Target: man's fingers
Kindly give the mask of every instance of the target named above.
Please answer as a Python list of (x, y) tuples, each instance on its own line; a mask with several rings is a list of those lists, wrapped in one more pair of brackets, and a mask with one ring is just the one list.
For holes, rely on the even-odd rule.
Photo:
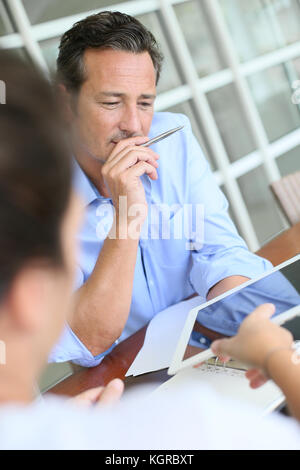
[(121, 160), (127, 155), (130, 154), (135, 155), (136, 160), (138, 160), (138, 156), (141, 155), (148, 155), (154, 159), (152, 160), (157, 160), (159, 159), (159, 155), (151, 149), (149, 148), (134, 146), (129, 146), (124, 148), (124, 149), (114, 156), (110, 155), (106, 162), (106, 166), (111, 167), (112, 167)]
[(104, 388), (105, 387), (100, 386), (100, 387), (93, 388), (81, 393), (72, 399), (72, 401), (78, 404), (83, 405), (89, 406), (94, 403), (97, 402)]
[[(144, 143), (145, 143), (150, 140), (149, 137), (145, 136), (141, 136), (137, 137), (134, 137), (126, 139), (124, 139), (118, 142), (113, 150), (107, 160), (108, 161), (112, 160), (115, 156), (122, 152), (122, 151), (128, 147), (135, 146), (139, 146)], [(141, 147), (142, 150), (145, 147)]]
[(267, 304), (263, 304), (256, 308), (252, 314), (251, 313), (251, 318), (257, 320), (268, 319), (274, 314), (276, 309), (274, 305), (270, 303), (265, 303)]
[(211, 344), (211, 348), (214, 353), (218, 356), (227, 358), (228, 356), (231, 357), (232, 355), (233, 346), (234, 342), (234, 338), (226, 338), (224, 339), (216, 340)]
[(146, 162), (143, 161), (136, 164), (127, 170), (127, 175), (133, 177), (138, 177), (144, 175), (142, 174), (147, 174), (150, 178), (154, 180), (158, 179), (158, 175), (156, 169), (151, 165)]
[(108, 164), (106, 166), (105, 173), (111, 172), (111, 174), (120, 174), (135, 165), (140, 161), (145, 161), (151, 165), (155, 168), (158, 168), (159, 165), (157, 161), (159, 156), (153, 152), (138, 152), (135, 150), (131, 150), (128, 152), (121, 156), (116, 158)]
[(248, 379), (250, 380), (256, 377), (262, 373), (257, 369), (248, 369), (245, 374)]
[(76, 396), (72, 401), (76, 404), (86, 406), (90, 406), (94, 404), (107, 405), (116, 403), (120, 398), (123, 392), (124, 388), (123, 382), (119, 379), (114, 379), (106, 387), (102, 387), (102, 386), (90, 389)]
[(124, 390), (124, 384), (122, 380), (118, 379), (114, 379), (104, 388), (98, 400), (98, 404), (101, 405), (110, 405), (114, 404), (119, 401), (121, 397)]
[(201, 362), (196, 364), (192, 367), (194, 368), (198, 368), (201, 367), (204, 363), (205, 365), (205, 362)]
[(251, 380), (250, 381), (250, 387), (254, 389), (258, 388), (266, 383), (269, 380), (265, 377), (261, 376), (262, 377), (257, 377)]
[(269, 380), (264, 375), (259, 369), (249, 369), (245, 374), (246, 378), (249, 380), (251, 389), (252, 388), (257, 388), (261, 386), (267, 382)]
[(228, 362), (231, 358), (230, 356), (222, 355), (219, 354), (218, 356), (218, 360), (224, 363)]

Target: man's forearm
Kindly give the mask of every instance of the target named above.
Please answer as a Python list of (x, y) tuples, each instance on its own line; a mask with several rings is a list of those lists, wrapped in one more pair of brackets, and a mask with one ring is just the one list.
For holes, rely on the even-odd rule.
[[(216, 297), (231, 289), (240, 285), (249, 280), (248, 278), (241, 276), (231, 276), (222, 280), (211, 288), (207, 296), (207, 301), (211, 300)], [(224, 337), (224, 335), (209, 329), (197, 323), (196, 330), (211, 340), (215, 340)]]
[(249, 278), (242, 276), (234, 275), (236, 276), (230, 276), (220, 281), (212, 287), (208, 293), (207, 298), (208, 301), (242, 284), (249, 280)]
[(127, 320), (131, 303), (134, 274), (139, 240), (130, 238), (127, 233), (123, 231), (125, 238), (121, 239), (118, 232), (115, 239), (107, 238), (98, 257), (94, 270), (85, 284), (76, 292), (75, 299), (74, 315), (70, 325), (74, 332), (90, 351), (93, 355), (97, 355), (108, 349), (121, 334)]

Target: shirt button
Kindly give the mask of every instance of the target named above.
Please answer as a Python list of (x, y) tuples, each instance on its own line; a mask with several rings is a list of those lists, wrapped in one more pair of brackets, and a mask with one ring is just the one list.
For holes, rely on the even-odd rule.
[(149, 284), (152, 288), (154, 286), (154, 282), (151, 280), (149, 280)]

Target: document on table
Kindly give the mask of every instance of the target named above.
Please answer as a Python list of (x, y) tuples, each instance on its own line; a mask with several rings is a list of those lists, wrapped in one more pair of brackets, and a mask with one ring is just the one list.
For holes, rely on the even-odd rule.
[(285, 401), (284, 395), (274, 382), (270, 380), (262, 386), (257, 389), (253, 389), (249, 386), (249, 382), (245, 376), (245, 370), (205, 363), (198, 368), (190, 367), (180, 370), (177, 374), (157, 388), (152, 394), (158, 395), (161, 394), (170, 394), (181, 386), (185, 387), (185, 390), (193, 391), (196, 400), (197, 395), (201, 398), (201, 388), (204, 385), (210, 386), (215, 392), (236, 402), (252, 404), (261, 409), (261, 414), (265, 415), (273, 411)]
[(126, 376), (134, 376), (162, 369), (169, 367), (180, 336), (190, 310), (205, 302), (204, 298), (200, 296), (196, 296), (191, 299), (176, 304), (162, 311), (155, 316), (150, 323), (147, 329), (144, 344), (127, 372)]

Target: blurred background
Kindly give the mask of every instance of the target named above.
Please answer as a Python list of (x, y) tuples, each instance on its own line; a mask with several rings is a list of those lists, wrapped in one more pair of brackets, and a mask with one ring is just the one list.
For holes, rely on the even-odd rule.
[(36, 62), (47, 74), (54, 72), (60, 36), (77, 21), (90, 14), (107, 9), (118, 10), (135, 16), (152, 31), (160, 44), (165, 57), (163, 73), (158, 88), (157, 109), (185, 113), (190, 119), (195, 133), (213, 170), (218, 183), (230, 201), (230, 213), (250, 249), (254, 251), (288, 226), (287, 221), (279, 209), (269, 187), (270, 183), (300, 169), (300, 81), (300, 35), (300, 0), (80, 0), (0, 0), (0, 48), (12, 50), (28, 61)]

